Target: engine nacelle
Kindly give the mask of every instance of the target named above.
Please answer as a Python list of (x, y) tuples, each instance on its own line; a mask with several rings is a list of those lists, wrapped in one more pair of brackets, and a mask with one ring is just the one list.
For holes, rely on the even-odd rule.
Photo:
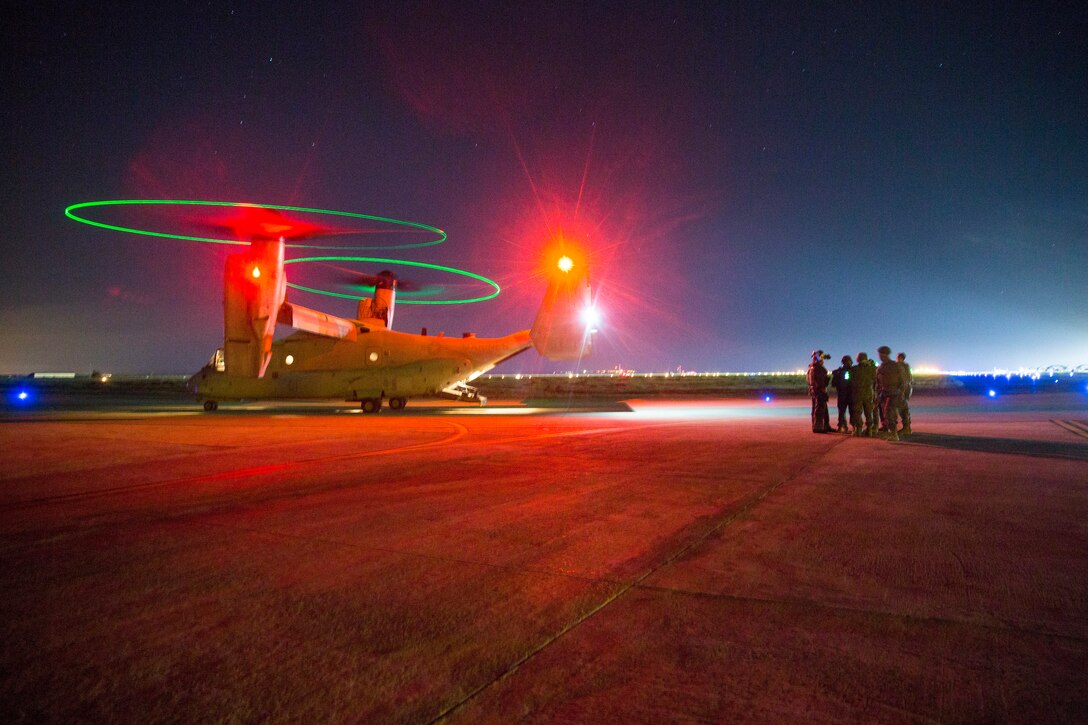
[(397, 281), (396, 277), (390, 271), (383, 271), (375, 277), (374, 292), (372, 297), (360, 299), (357, 308), (357, 319), (372, 324), (376, 321), (388, 329), (392, 329), (395, 304)]
[(286, 295), (286, 279), (284, 273), (284, 240), (254, 240), (246, 252), (231, 255), (226, 259), (224, 293), (224, 349), (226, 373), (231, 376), (246, 377), (262, 377), (270, 361), (272, 342), (278, 317)]

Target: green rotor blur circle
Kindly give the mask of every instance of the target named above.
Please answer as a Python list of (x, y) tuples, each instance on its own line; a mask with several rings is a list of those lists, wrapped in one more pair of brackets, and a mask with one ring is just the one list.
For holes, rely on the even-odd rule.
[(171, 233), (116, 225), (91, 219), (74, 213), (79, 210), (106, 207), (135, 206), (186, 206), (271, 209), (272, 210), (345, 217), (383, 223), (435, 234), (437, 238), (424, 242), (393, 245), (330, 245), (287, 243), (286, 248), (305, 249), (334, 249), (345, 250), (384, 249), (405, 249), (439, 245), (448, 237), (441, 229), (421, 223), (351, 212), (284, 205), (194, 200), (144, 200), (107, 200), (84, 202), (70, 205), (65, 210), (65, 215), (75, 221), (97, 227), (125, 233), (206, 243), (238, 245), (249, 245), (247, 241)]
[[(481, 275), (451, 267), (415, 261), (367, 257), (339, 256), (322, 256), (318, 257), (304, 257), (285, 260), (284, 265), (311, 262), (362, 262), (386, 265), (401, 265), (434, 270), (470, 278), (491, 286), (493, 290), (490, 294), (472, 298), (445, 300), (415, 300), (398, 297), (397, 304), (442, 305), (465, 304), (486, 301), (494, 298), (500, 293), (500, 286), (494, 281)], [(364, 296), (319, 289), (288, 282), (286, 286), (298, 290), (333, 297), (356, 300), (365, 299)]]

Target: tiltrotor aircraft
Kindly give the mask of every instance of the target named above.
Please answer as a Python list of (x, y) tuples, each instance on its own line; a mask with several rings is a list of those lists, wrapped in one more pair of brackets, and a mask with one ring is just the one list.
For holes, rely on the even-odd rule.
[[(189, 379), (189, 386), (203, 402), (204, 410), (215, 411), (220, 401), (267, 399), (337, 399), (360, 403), (363, 411), (376, 414), (386, 399), (391, 410), (403, 409), (411, 397), (444, 397), (483, 404), (487, 401), (468, 383), (500, 363), (532, 347), (551, 360), (575, 360), (590, 354), (593, 329), (586, 313), (592, 309), (588, 271), (565, 256), (559, 259), (532, 327), (500, 338), (450, 337), (401, 332), (391, 329), (398, 279), (388, 270), (368, 279), (367, 286), (374, 286), (373, 297), (359, 300), (356, 319), (346, 319), (287, 302), (284, 236), (252, 236), (248, 250), (226, 258), (224, 286), (224, 347), (216, 351), (209, 363)], [(277, 341), (272, 338), (277, 324), (292, 326), (297, 332)]]

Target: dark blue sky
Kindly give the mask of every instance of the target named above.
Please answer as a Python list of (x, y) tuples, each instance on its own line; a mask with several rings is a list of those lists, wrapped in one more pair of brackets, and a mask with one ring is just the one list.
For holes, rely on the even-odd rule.
[[(121, 235), (65, 220), (62, 209), (73, 202), (115, 198), (194, 198), (331, 208), (420, 221), (448, 231), (447, 244), (403, 254), (410, 259), (466, 268), (500, 281), (505, 291), (494, 301), (459, 307), (398, 307), (397, 327), (498, 335), (529, 326), (543, 288), (536, 274), (541, 249), (556, 232), (583, 240), (591, 251), (604, 319), (592, 368), (751, 370), (801, 368), (815, 346), (839, 355), (890, 344), (918, 365), (974, 369), (1088, 362), (1088, 70), (1085, 14), (1079, 4), (889, 4), (748, 4), (710, 10), (695, 4), (565, 4), (509, 9), (447, 4), (210, 3), (20, 6), (4, 18), (3, 51), (5, 177), (1, 202), (6, 283), (0, 287), (1, 373), (46, 369), (181, 372), (197, 369), (221, 342), (222, 246)], [(296, 301), (350, 316), (351, 304), (298, 295)], [(502, 369), (550, 370), (556, 367), (527, 353)]]

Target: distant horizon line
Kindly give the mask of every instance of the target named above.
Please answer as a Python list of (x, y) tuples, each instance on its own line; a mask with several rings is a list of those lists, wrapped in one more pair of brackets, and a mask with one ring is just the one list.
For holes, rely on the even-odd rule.
[[(791, 370), (770, 371), (703, 371), (685, 370), (673, 371), (663, 370), (647, 372), (629, 369), (535, 372), (515, 372), (485, 373), (479, 377), (513, 378), (552, 377), (749, 377), (763, 376), (778, 377), (801, 375), (806, 373), (805, 367)], [(986, 370), (946, 370), (928, 367), (913, 367), (912, 374), (920, 376), (952, 376), (1033, 377), (1088, 374), (1088, 364), (1073, 366), (1061, 366), (1053, 365), (1041, 368), (994, 368)], [(52, 380), (74, 379), (78, 380), (100, 378), (104, 382), (113, 379), (187, 378), (192, 376), (192, 372), (182, 373), (143, 372), (108, 373), (95, 370), (87, 373), (71, 371), (42, 370), (29, 372), (0, 372), (0, 378)]]

